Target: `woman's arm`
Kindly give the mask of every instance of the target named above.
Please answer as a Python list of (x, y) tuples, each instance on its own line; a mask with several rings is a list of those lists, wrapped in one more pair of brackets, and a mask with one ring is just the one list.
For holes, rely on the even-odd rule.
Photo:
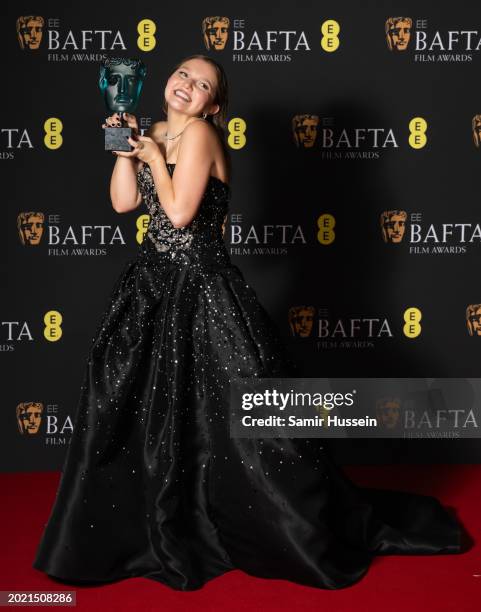
[[(142, 200), (142, 196), (138, 188), (137, 175), (141, 162), (132, 152), (117, 152), (117, 159), (112, 174), (110, 184), (110, 195), (113, 208), (119, 213), (125, 213), (133, 210), (141, 204)], [(135, 136), (138, 136), (139, 132), (137, 120), (135, 116), (125, 112), (123, 116)], [(111, 117), (107, 118), (107, 125), (120, 125), (120, 118), (117, 112)], [(146, 133), (147, 137), (166, 122), (161, 121), (153, 124)]]
[(130, 158), (118, 156), (115, 163), (110, 183), (110, 197), (114, 210), (119, 213), (125, 213), (135, 209), (140, 205), (142, 198), (138, 188), (137, 179), (137, 170), (140, 163), (136, 158), (130, 157)]
[(164, 210), (175, 228), (187, 226), (195, 217), (207, 185), (214, 158), (214, 152), (218, 144), (215, 128), (203, 121), (193, 121), (184, 130), (179, 147), (175, 171), (172, 178), (169, 173), (163, 155), (156, 155), (149, 163), (158, 197)]

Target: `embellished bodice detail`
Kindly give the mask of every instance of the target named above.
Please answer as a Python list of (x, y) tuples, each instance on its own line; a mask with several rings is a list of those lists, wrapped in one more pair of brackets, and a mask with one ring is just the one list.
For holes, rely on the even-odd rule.
[[(179, 228), (174, 227), (159, 201), (150, 167), (145, 163), (137, 174), (137, 180), (141, 194), (150, 216), (149, 222), (144, 240), (150, 239), (159, 253), (185, 251), (216, 241), (223, 241), (222, 230), (227, 212), (230, 195), (230, 186), (216, 177), (210, 176), (208, 183), (195, 218), (186, 226)], [(167, 163), (167, 167), (171, 176), (176, 164)]]

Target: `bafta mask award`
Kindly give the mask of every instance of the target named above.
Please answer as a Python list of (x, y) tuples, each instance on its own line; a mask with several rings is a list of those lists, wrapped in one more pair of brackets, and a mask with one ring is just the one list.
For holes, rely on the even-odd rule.
[(146, 72), (146, 67), (140, 59), (110, 57), (101, 61), (99, 84), (109, 116), (115, 113), (120, 115), (122, 127), (105, 127), (105, 151), (129, 151), (133, 150), (127, 139), (132, 136), (132, 129), (127, 127), (122, 115), (124, 112), (133, 113), (137, 107)]

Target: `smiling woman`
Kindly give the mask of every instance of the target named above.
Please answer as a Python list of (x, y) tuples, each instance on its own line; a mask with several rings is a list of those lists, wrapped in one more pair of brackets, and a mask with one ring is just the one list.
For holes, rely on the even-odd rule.
[(131, 152), (119, 152), (111, 180), (112, 204), (120, 213), (135, 209), (143, 199), (148, 211), (148, 223), (136, 258), (127, 262), (114, 286), (90, 345), (72, 436), (55, 502), (34, 562), (34, 567), (71, 584), (107, 582), (140, 575), (181, 590), (195, 590), (216, 576), (236, 568), (260, 577), (286, 579), (320, 588), (335, 589), (351, 585), (365, 574), (375, 554), (448, 554), (461, 552), (460, 525), (435, 498), (403, 492), (361, 489), (347, 479), (317, 440), (230, 438), (230, 384), (235, 378), (292, 378), (297, 371), (283, 345), (279, 331), (236, 265), (232, 264), (222, 234), (231, 195), (225, 141), (227, 84), (223, 68), (209, 57), (196, 55), (183, 60), (172, 72), (165, 87), (166, 121), (157, 122), (145, 136), (139, 135), (135, 116), (125, 117), (136, 134)]
[[(132, 152), (115, 152), (119, 158), (113, 171), (110, 190), (113, 208), (118, 212), (128, 212), (138, 207), (142, 200), (136, 181), (136, 172), (144, 166), (149, 167), (162, 208), (174, 227), (182, 227), (191, 222), (197, 213), (201, 200), (211, 176), (229, 184), (230, 156), (226, 145), (225, 130), (227, 99), (227, 84), (225, 75), (215, 62), (211, 62), (200, 56), (193, 56), (178, 64), (167, 81), (164, 92), (164, 108), (169, 119), (154, 123), (145, 136), (139, 135), (137, 120), (131, 115), (126, 115), (127, 124), (134, 130), (134, 138), (128, 139), (133, 148)], [(166, 163), (176, 163), (176, 178), (171, 180)], [(107, 126), (119, 121), (117, 115), (107, 119)]]

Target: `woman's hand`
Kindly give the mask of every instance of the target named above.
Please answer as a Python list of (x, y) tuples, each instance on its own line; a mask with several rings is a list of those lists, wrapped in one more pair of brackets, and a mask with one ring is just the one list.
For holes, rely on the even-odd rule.
[[(127, 125), (124, 127), (131, 127), (134, 137), (138, 138), (139, 131), (137, 119), (134, 115), (124, 112), (123, 111), (122, 116)], [(113, 114), (113, 115), (106, 118), (106, 123), (102, 124), (102, 128), (111, 127), (122, 127), (121, 117), (118, 112)], [(133, 151), (129, 152), (121, 151), (112, 151), (112, 154), (123, 157), (132, 157), (135, 155), (132, 155)]]
[(138, 136), (139, 132), (138, 123), (136, 118), (134, 115), (124, 112), (123, 114), (123, 118), (126, 122), (128, 127), (132, 128), (132, 133), (136, 136)]
[[(127, 125), (124, 127), (130, 127), (135, 135), (138, 135), (138, 131), (139, 132), (137, 119), (134, 115), (124, 112), (120, 114), (122, 114), (123, 118)], [(113, 115), (106, 118), (106, 123), (102, 124), (102, 128), (109, 127), (122, 127), (121, 118), (118, 112), (113, 114)]]
[(136, 139), (128, 137), (128, 142), (134, 147), (133, 151), (124, 154), (124, 156), (132, 157), (136, 157), (143, 162), (149, 165), (162, 158), (162, 154), (160, 149), (156, 142), (152, 138), (145, 136), (137, 136)]
[(102, 124), (102, 128), (111, 127), (120, 127), (121, 125), (120, 117), (118, 113), (115, 113), (111, 116), (107, 117), (104, 124)]

